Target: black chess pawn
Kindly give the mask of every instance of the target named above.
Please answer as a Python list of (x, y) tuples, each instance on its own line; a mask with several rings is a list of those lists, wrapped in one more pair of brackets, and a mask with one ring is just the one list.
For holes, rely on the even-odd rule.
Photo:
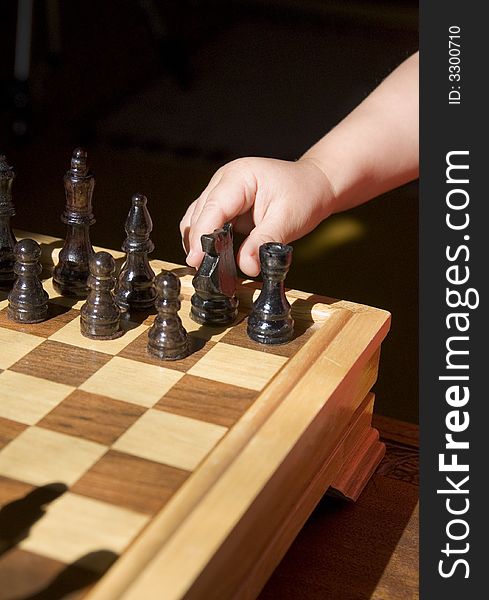
[(285, 288), (284, 281), (290, 266), (292, 257), (292, 246), (277, 243), (266, 243), (261, 246), (259, 251), (263, 284), (259, 297), (253, 304), (252, 311), (248, 318), (247, 329), (248, 336), (255, 341), (264, 344), (281, 344), (290, 341), (293, 335), (294, 322), (291, 316), (291, 307), (285, 295)]
[(116, 303), (124, 310), (143, 310), (153, 307), (156, 299), (156, 291), (154, 283), (155, 274), (150, 266), (148, 256), (154, 249), (154, 245), (150, 238), (150, 234), (153, 226), (151, 218), (147, 208), (147, 198), (141, 194), (135, 194), (132, 198), (132, 205), (125, 224), (126, 237), (122, 249), (126, 254), (126, 260), (119, 274), (116, 291)]
[(163, 271), (154, 279), (157, 293), (156, 306), (158, 313), (148, 333), (148, 352), (162, 360), (178, 360), (186, 357), (189, 352), (189, 346), (187, 333), (183, 326), (178, 313), (181, 305), (180, 300), (180, 282), (177, 276), (170, 272)]
[(15, 213), (15, 209), (12, 200), (12, 185), (15, 175), (14, 170), (8, 165), (4, 156), (0, 154), (0, 288), (10, 288), (15, 280), (14, 265), (15, 261), (14, 254), (14, 248), (16, 241), (10, 223), (11, 218)]
[(221, 326), (233, 323), (238, 313), (238, 300), (235, 294), (237, 277), (234, 257), (232, 225), (228, 222), (223, 228), (215, 230), (212, 234), (206, 234), (201, 237), (202, 248), (205, 254), (201, 264), (192, 281), (195, 291), (191, 299), (191, 318), (199, 324)]
[(123, 332), (120, 327), (120, 309), (116, 304), (112, 291), (115, 284), (115, 262), (113, 258), (108, 252), (99, 251), (90, 258), (89, 265), (90, 274), (87, 281), (89, 292), (87, 299), (81, 310), (81, 318), (80, 325), (82, 334), (90, 339), (107, 340), (114, 339), (121, 336)]
[(87, 164), (87, 153), (79, 148), (74, 151), (71, 161), (71, 167), (64, 176), (64, 183), (66, 199), (65, 209), (61, 217), (62, 222), (67, 225), (65, 241), (59, 255), (59, 262), (56, 266), (53, 273), (53, 285), (56, 291), (60, 294), (77, 298), (85, 298), (88, 292), (87, 281), (89, 274), (89, 261), (94, 252), (89, 237), (89, 228), (95, 221), (92, 209), (92, 199), (95, 182), (93, 174), (89, 172)]
[(43, 288), (40, 278), (42, 268), (39, 262), (41, 254), (41, 249), (38, 243), (31, 239), (25, 239), (18, 242), (14, 247), (15, 263), (14, 269), (17, 278), (8, 298), (8, 317), (12, 320), (22, 323), (37, 323), (46, 319), (48, 310), (48, 295)]

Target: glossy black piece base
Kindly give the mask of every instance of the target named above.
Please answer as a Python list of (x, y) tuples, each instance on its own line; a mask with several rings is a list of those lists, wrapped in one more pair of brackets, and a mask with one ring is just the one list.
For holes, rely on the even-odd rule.
[(238, 301), (236, 297), (230, 298), (225, 297), (217, 299), (205, 299), (195, 293), (191, 299), (191, 311), (190, 315), (193, 320), (199, 324), (204, 325), (224, 326), (232, 324), (236, 319), (238, 312)]
[(272, 345), (283, 344), (290, 342), (294, 334), (294, 322), (292, 318), (282, 318), (275, 322), (271, 321), (267, 322), (254, 319), (250, 316), (248, 319), (247, 332), (249, 338), (261, 344), (267, 344)]

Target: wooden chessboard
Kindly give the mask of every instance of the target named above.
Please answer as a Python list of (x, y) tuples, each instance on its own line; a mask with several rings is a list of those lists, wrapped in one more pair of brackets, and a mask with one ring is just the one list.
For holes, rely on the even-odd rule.
[[(254, 598), (323, 494), (331, 487), (355, 500), (384, 453), (371, 420), (374, 398), (370, 390), (377, 377), (381, 344), (388, 331), (391, 316), (385, 311), (296, 291), (287, 292), (296, 324), (296, 338), (286, 346), (264, 347), (247, 339), (245, 318), (258, 287), (253, 281), (243, 282), (239, 288), (241, 313), (236, 325), (219, 329), (196, 325), (189, 317), (192, 269), (152, 260), (153, 270), (171, 269), (181, 277), (183, 301), (180, 316), (191, 337), (192, 355), (178, 362), (160, 362), (146, 354), (147, 330), (155, 315), (126, 324), (124, 336), (113, 341), (92, 341), (79, 333), (79, 313), (82, 303), (57, 296), (48, 275), (62, 243), (58, 239), (31, 234), (43, 247), (44, 286), (50, 297), (48, 321), (35, 325), (18, 325), (6, 319), (7, 294), (0, 295), (0, 503), (0, 523), (6, 525), (0, 537), (0, 598), (26, 598), (43, 589), (46, 599), (84, 590), (90, 600), (123, 600), (195, 598)], [(120, 263), (121, 252), (111, 252)]]

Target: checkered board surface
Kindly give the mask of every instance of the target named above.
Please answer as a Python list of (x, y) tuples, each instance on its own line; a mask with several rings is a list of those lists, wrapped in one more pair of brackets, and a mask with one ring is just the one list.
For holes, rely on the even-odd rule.
[(154, 318), (154, 314), (125, 325), (125, 335), (113, 341), (93, 341), (81, 336), (79, 324), (81, 303), (57, 296), (48, 277), (42, 282), (50, 297), (48, 320), (36, 325), (19, 325), (7, 319), (7, 294), (0, 291), (0, 503), (3, 507), (0, 520), (7, 527), (0, 537), (0, 598), (23, 598), (41, 590), (56, 591), (68, 575), (82, 586), (96, 578), (121, 554), (249, 408), (267, 384), (319, 326), (304, 310), (305, 301), (295, 298), (296, 338), (288, 345), (264, 348), (246, 338), (246, 310), (232, 327), (218, 329), (198, 325), (190, 319), (191, 271), (155, 260), (154, 269), (171, 268), (181, 276), (183, 297), (180, 315), (190, 337), (192, 354), (181, 361), (161, 362), (146, 353), (147, 331)]

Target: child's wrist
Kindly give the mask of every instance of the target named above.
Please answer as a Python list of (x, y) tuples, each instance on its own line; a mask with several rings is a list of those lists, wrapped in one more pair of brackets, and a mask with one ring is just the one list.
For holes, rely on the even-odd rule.
[(337, 211), (338, 199), (336, 189), (331, 177), (330, 177), (321, 161), (316, 157), (305, 154), (298, 161), (298, 162), (312, 166), (322, 179), (322, 184), (323, 192), (321, 202), (324, 212), (324, 219)]

